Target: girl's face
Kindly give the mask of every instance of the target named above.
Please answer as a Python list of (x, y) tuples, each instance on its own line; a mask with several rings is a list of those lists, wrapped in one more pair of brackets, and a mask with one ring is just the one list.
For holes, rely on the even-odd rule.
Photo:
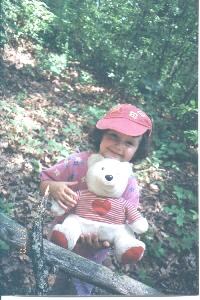
[(105, 157), (118, 159), (120, 161), (127, 161), (127, 162), (131, 160), (136, 152), (139, 146), (142, 136), (134, 137), (129, 136), (118, 132), (113, 130), (107, 130), (104, 134), (101, 141), (99, 153), (103, 156)]

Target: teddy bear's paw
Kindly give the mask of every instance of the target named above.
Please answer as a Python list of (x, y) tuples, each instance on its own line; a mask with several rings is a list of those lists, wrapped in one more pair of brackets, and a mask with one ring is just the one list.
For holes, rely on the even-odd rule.
[(127, 250), (122, 256), (121, 260), (122, 264), (130, 264), (138, 261), (143, 257), (144, 251), (145, 249), (141, 246), (137, 246), (139, 247), (133, 247)]
[(51, 242), (53, 242), (53, 243), (58, 245), (64, 248), (68, 248), (68, 241), (63, 233), (57, 230), (53, 230), (51, 237)]

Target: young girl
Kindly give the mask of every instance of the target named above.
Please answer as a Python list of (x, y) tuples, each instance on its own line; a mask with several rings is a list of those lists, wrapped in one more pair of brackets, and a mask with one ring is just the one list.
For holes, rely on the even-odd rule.
[[(140, 109), (130, 104), (119, 104), (112, 109), (101, 119), (97, 123), (92, 136), (97, 153), (99, 153), (103, 156), (123, 161), (132, 162), (143, 159), (148, 155), (150, 138), (152, 127), (151, 119)], [(72, 208), (77, 204), (77, 190), (87, 189), (85, 181), (85, 177), (87, 170), (87, 161), (92, 151), (76, 153), (63, 160), (52, 167), (41, 172), (41, 180), (40, 189), (43, 194), (49, 185), (50, 194), (59, 204), (63, 209)], [(107, 241), (99, 241), (95, 235), (86, 235), (81, 237), (74, 250), (78, 254), (93, 260), (98, 263), (102, 263), (109, 251), (104, 249), (110, 246)], [(137, 209), (139, 202), (139, 191), (136, 179), (132, 176), (129, 181), (123, 196), (127, 200), (132, 202)], [(79, 280), (73, 280), (77, 295), (89, 295), (93, 286), (85, 283)], [(136, 261), (141, 259), (145, 249), (138, 251), (136, 248)], [(60, 223), (64, 220), (65, 216), (57, 219), (55, 223)], [(55, 240), (58, 245), (62, 246), (62, 242), (59, 237)]]

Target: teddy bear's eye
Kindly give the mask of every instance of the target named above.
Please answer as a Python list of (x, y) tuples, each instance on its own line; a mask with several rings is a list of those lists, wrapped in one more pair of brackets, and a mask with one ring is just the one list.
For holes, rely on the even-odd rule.
[(102, 167), (102, 171), (103, 170), (106, 168)]

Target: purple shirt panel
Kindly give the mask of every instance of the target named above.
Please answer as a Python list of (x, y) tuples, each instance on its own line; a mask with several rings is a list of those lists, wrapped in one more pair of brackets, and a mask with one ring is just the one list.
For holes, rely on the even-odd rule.
[(136, 207), (134, 208), (138, 208), (139, 204), (139, 187), (136, 178), (132, 175), (129, 179), (128, 184), (125, 191), (124, 192), (122, 196), (125, 199), (130, 201)]
[(53, 166), (41, 172), (40, 177), (41, 181), (47, 180), (62, 181), (66, 182), (69, 181), (78, 181), (78, 184), (75, 186), (70, 188), (76, 191), (79, 189), (84, 189), (86, 188), (85, 177), (87, 170), (87, 161), (88, 157), (92, 154), (89, 152), (79, 152), (81, 153), (76, 153), (71, 155), (67, 158), (59, 162)]

